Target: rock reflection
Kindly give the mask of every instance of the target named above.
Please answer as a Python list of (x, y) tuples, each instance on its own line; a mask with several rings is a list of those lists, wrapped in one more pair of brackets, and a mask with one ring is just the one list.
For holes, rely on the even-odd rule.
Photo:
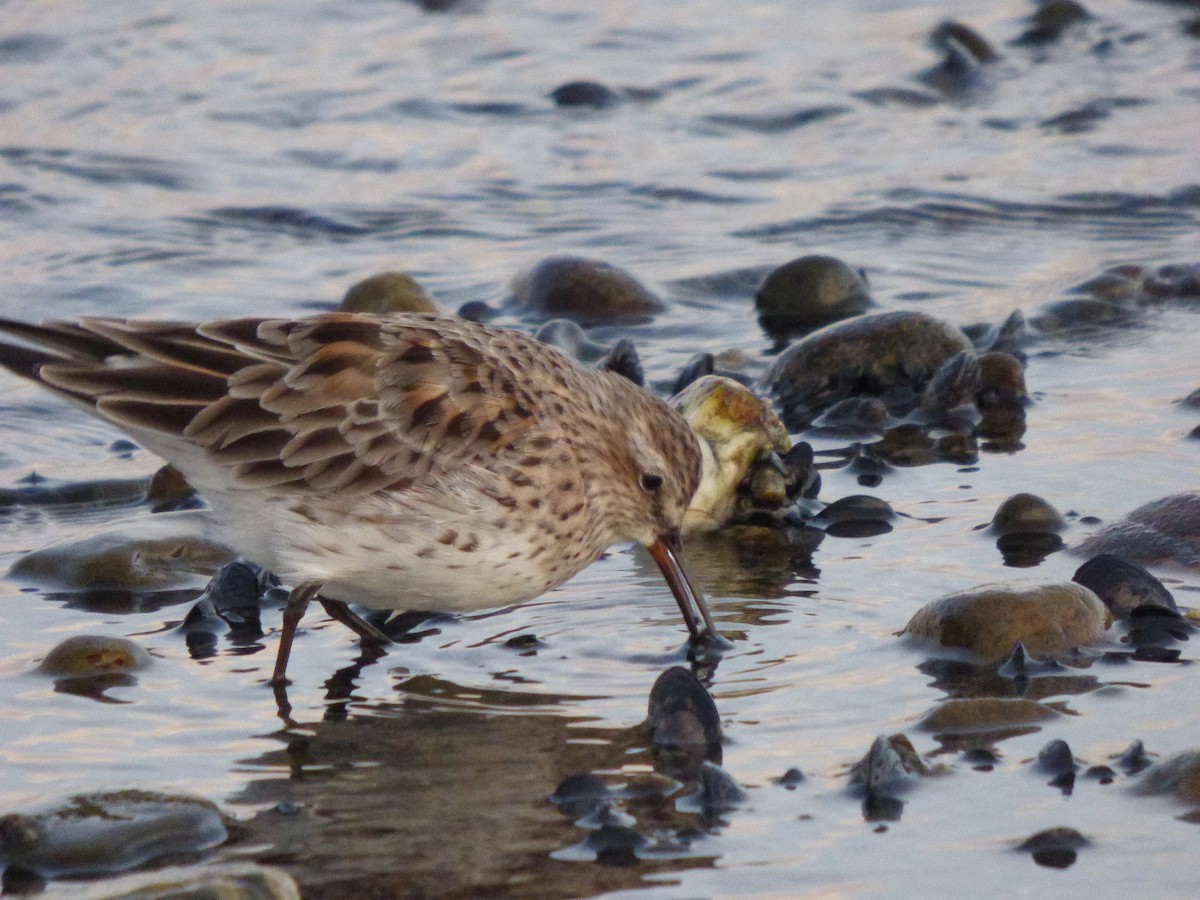
[[(688, 845), (698, 835), (696, 817), (676, 810), (672, 798), (683, 784), (656, 775), (623, 773), (651, 768), (655, 761), (643, 726), (618, 731), (594, 728), (560, 711), (574, 697), (471, 689), (426, 676), (404, 681), (401, 699), (286, 728), (271, 737), (282, 745), (243, 763), (263, 773), (231, 801), (263, 809), (244, 823), (246, 845), (272, 847), (256, 855), (260, 861), (286, 865), (308, 896), (353, 896), (360, 888), (378, 896), (423, 895), (488, 896), (509, 894), (514, 873), (521, 872), (522, 891), (529, 895), (576, 895), (638, 886), (646, 874), (694, 867), (701, 863)], [(604, 845), (583, 849), (574, 820), (617, 798), (637, 826), (623, 816), (605, 818), (586, 840)], [(593, 786), (591, 810), (565, 803), (569, 774)], [(570, 860), (584, 858), (623, 864), (583, 868)], [(283, 816), (282, 809), (300, 809), (303, 814)], [(662, 850), (669, 844), (680, 851), (671, 856)]]

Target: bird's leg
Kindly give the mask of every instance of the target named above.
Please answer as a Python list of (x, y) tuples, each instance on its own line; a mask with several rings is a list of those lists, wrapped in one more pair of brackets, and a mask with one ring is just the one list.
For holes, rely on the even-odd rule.
[(329, 616), (352, 630), (364, 640), (372, 643), (384, 645), (392, 643), (391, 639), (380, 630), (352, 611), (345, 602), (318, 596), (319, 601)]
[(292, 589), (283, 612), (280, 640), (274, 671), (269, 683), (276, 688), (286, 686), (289, 682), (286, 676), (286, 670), (296, 630), (310, 602), (318, 595), (321, 585), (317, 582), (305, 582)]

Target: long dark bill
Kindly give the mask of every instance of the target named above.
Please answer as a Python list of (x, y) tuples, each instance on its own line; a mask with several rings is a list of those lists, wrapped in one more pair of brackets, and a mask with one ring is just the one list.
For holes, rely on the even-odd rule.
[(698, 642), (702, 636), (698, 629), (694, 609), (698, 611), (711, 638), (719, 637), (703, 596), (693, 583), (679, 560), (680, 540), (677, 532), (659, 536), (647, 549), (661, 571), (676, 600), (693, 640)]

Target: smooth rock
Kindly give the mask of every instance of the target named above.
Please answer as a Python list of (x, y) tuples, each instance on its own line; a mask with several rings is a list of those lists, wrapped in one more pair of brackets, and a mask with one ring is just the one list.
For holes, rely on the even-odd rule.
[(918, 777), (931, 774), (929, 767), (923, 762), (908, 738), (903, 733), (890, 736), (879, 735), (873, 742), (866, 755), (851, 767), (849, 773), (849, 786), (867, 793), (893, 796), (911, 786)]
[(1039, 865), (1051, 868), (1067, 868), (1076, 861), (1078, 850), (1090, 845), (1090, 841), (1075, 829), (1066, 827), (1056, 827), (1039, 832), (1028, 838), (1016, 847), (1017, 851), (1028, 852)]
[(770, 366), (761, 381), (780, 401), (785, 422), (796, 429), (806, 427), (818, 413), (835, 403), (852, 396), (877, 396), (916, 403), (922, 389), (942, 364), (959, 352), (972, 350), (972, 345), (960, 328), (923, 313), (905, 310), (866, 315), (825, 326), (788, 347)]
[(9, 574), (15, 579), (53, 588), (90, 589), (161, 590), (203, 585), (221, 566), (234, 557), (229, 547), (207, 537), (205, 519), (190, 513), (164, 513), (150, 518), (106, 527), (104, 531), (89, 537), (58, 543), (27, 554), (14, 563)]
[(19, 866), (47, 877), (104, 873), (124, 871), (165, 855), (200, 851), (219, 845), (227, 839), (226, 826), (217, 808), (211, 802), (193, 797), (167, 795), (137, 790), (81, 794), (58, 806), (34, 814), (15, 813), (0, 817), (0, 863)]
[(166, 464), (158, 469), (152, 477), (146, 492), (146, 500), (158, 511), (186, 508), (188, 502), (194, 500), (196, 496), (194, 488), (187, 482), (182, 473), (170, 464)]
[(628, 324), (646, 321), (665, 309), (665, 305), (631, 274), (606, 262), (577, 257), (565, 256), (543, 260), (516, 278), (512, 286), (514, 298), (521, 307), (540, 316), (564, 317), (585, 325)]
[(754, 296), (760, 322), (768, 333), (779, 336), (816, 328), (835, 321), (864, 313), (873, 305), (865, 277), (862, 272), (834, 257), (818, 255), (807, 255), (784, 264), (769, 272)]
[(1200, 492), (1188, 492), (1157, 499), (1138, 507), (1121, 520), (1110, 525), (1089, 537), (1074, 548), (1076, 552), (1090, 557), (1102, 554), (1111, 554), (1130, 561), (1149, 564), (1176, 564), (1200, 569)]
[(1174, 611), (1178, 609), (1172, 595), (1162, 582), (1140, 565), (1110, 554), (1102, 554), (1081, 565), (1071, 579), (1097, 594), (1116, 619), (1127, 619), (1136, 607), (1155, 606)]
[(587, 107), (595, 109), (603, 109), (617, 105), (622, 98), (617, 92), (598, 82), (580, 80), (566, 83), (554, 89), (550, 94), (551, 99), (560, 107)]
[(1179, 753), (1148, 768), (1134, 786), (1136, 792), (1145, 795), (1155, 795), (1168, 794), (1187, 804), (1200, 805), (1200, 750), (1192, 750)]
[(338, 307), (339, 311), (370, 314), (407, 313), (439, 313), (439, 306), (412, 277), (401, 272), (388, 271), (366, 278), (349, 288)]
[(919, 720), (918, 726), (925, 730), (941, 734), (959, 734), (975, 732), (988, 732), (1003, 729), (1033, 725), (1061, 717), (1061, 713), (1039, 702), (1022, 699), (976, 698), (972, 699), (954, 699), (943, 701)]
[(905, 627), (903, 634), (934, 641), (946, 647), (962, 648), (986, 659), (999, 661), (1006, 657), (1019, 640), (1029, 652), (1038, 656), (1052, 656), (1066, 653), (1078, 647), (1096, 644), (1104, 638), (1107, 615), (1105, 607), (1094, 593), (1081, 585), (1069, 582), (1033, 582), (985, 585), (931, 602), (916, 613)]
[(300, 890), (295, 880), (282, 869), (244, 862), (189, 866), (177, 866), (108, 879), (98, 883), (74, 883), (60, 888), (53, 886), (39, 895), (39, 900), (301, 900)]
[(992, 532), (1001, 535), (1021, 533), (1056, 533), (1066, 527), (1066, 520), (1051, 504), (1039, 496), (1029, 493), (1019, 493), (1011, 496), (1001, 503), (993, 517), (990, 528)]
[(721, 739), (721, 726), (718, 710), (709, 693), (689, 669), (675, 665), (661, 674), (655, 682), (649, 696), (648, 717), (652, 741), (657, 745), (667, 747), (708, 747), (719, 744)]
[(103, 636), (77, 635), (61, 641), (46, 655), (38, 666), (38, 672), (56, 677), (77, 677), (138, 671), (151, 666), (153, 659), (145, 649), (128, 639)]

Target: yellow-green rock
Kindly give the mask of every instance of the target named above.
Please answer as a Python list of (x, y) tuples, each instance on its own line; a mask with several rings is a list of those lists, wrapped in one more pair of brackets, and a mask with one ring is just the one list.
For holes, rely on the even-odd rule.
[(684, 532), (709, 531), (720, 527), (728, 520), (736, 502), (738, 485), (750, 477), (750, 487), (763, 495), (764, 500), (775, 498), (781, 502), (787, 495), (780, 476), (778, 485), (768, 473), (757, 471), (772, 453), (785, 454), (791, 446), (787, 431), (769, 403), (732, 378), (709, 375), (694, 382), (669, 401), (688, 422), (700, 440), (703, 464), (701, 481), (684, 518)]
[(349, 288), (339, 306), (339, 311), (374, 314), (382, 314), (402, 312), (417, 313), (438, 313), (439, 309), (436, 303), (413, 278), (401, 272), (387, 271), (367, 278)]

